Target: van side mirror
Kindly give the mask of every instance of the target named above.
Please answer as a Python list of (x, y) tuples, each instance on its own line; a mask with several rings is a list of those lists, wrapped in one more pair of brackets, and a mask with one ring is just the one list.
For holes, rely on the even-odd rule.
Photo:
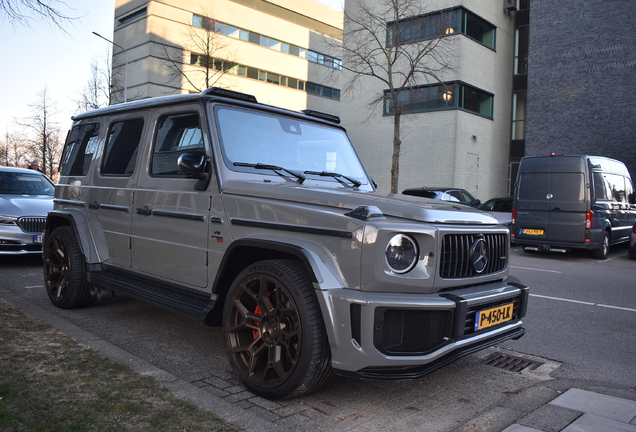
[(188, 153), (188, 152), (180, 155), (177, 161), (179, 172), (189, 178), (196, 179), (194, 189), (198, 191), (205, 191), (209, 185), (211, 178), (211, 173), (209, 167), (209, 162), (205, 155), (201, 153)]

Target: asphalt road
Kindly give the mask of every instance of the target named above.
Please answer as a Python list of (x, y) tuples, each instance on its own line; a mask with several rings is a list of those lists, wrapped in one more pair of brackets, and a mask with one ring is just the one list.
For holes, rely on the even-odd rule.
[[(410, 381), (369, 381), (335, 377), (323, 390), (308, 396), (287, 401), (267, 401), (246, 391), (230, 371), (219, 328), (206, 327), (198, 322), (130, 298), (122, 297), (96, 303), (88, 308), (68, 311), (55, 308), (50, 303), (43, 288), (40, 257), (0, 257), (0, 295), (28, 304), (37, 311), (87, 331), (92, 341), (105, 341), (146, 362), (217, 397), (249, 415), (258, 417), (278, 428), (301, 431), (368, 430), (412, 430), (451, 431), (482, 415), (490, 407), (514, 403), (515, 396), (544, 382), (566, 381), (592, 383), (592, 387), (636, 388), (636, 261), (628, 260), (626, 247), (612, 247), (609, 260), (597, 261), (589, 253), (553, 254), (524, 253), (518, 246), (512, 249), (511, 273), (531, 287), (531, 302), (525, 322), (528, 332), (524, 337), (464, 358), (424, 378)], [(483, 357), (496, 352), (528, 358), (542, 365), (536, 369), (512, 372), (484, 364)]]

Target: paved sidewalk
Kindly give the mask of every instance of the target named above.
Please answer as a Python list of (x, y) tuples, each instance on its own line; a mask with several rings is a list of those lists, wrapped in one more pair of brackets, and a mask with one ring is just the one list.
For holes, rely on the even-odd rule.
[(541, 407), (517, 423), (507, 428), (502, 432), (549, 432), (553, 431), (574, 432), (636, 432), (636, 401), (615, 397), (593, 392), (572, 388), (546, 405)]

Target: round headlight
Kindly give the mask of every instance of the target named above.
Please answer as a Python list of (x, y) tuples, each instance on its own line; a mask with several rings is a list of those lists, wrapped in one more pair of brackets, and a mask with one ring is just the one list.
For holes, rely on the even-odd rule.
[(403, 234), (398, 234), (391, 239), (386, 247), (385, 254), (386, 263), (393, 272), (401, 274), (410, 271), (417, 263), (419, 253), (417, 243), (411, 238)]

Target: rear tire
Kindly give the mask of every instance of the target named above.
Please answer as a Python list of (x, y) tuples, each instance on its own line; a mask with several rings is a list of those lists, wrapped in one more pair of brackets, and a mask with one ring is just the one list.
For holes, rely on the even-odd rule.
[(277, 399), (297, 396), (315, 391), (324, 385), (332, 374), (330, 350), (321, 311), (311, 282), (301, 266), (294, 261), (286, 260), (268, 260), (251, 264), (239, 274), (230, 288), (225, 302), (223, 324), (229, 361), (234, 371), (249, 390), (258, 395), (270, 399)]
[(83, 254), (81, 252), (75, 231), (71, 227), (63, 226), (57, 228), (47, 235), (43, 250), (45, 289), (51, 301), (58, 308), (67, 309), (85, 307), (92, 303), (96, 298), (90, 294), (89, 284), (86, 279), (86, 265)]
[(608, 258), (610, 245), (609, 235), (607, 231), (603, 231), (603, 236), (601, 240), (601, 245), (598, 249), (594, 250), (594, 257), (597, 259), (603, 260)]

